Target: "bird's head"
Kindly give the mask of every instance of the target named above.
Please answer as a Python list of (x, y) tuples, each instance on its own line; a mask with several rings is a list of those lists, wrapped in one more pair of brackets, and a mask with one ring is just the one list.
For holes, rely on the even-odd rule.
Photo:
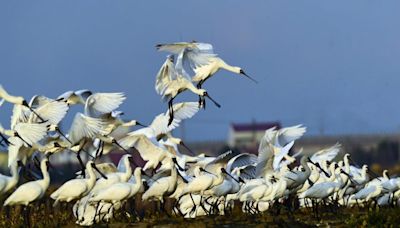
[(92, 161), (88, 161), (87, 166), (89, 166), (93, 168), (95, 167), (95, 163)]
[(53, 141), (53, 146), (56, 148), (58, 148), (62, 147), (56, 140), (54, 143)]
[(22, 97), (17, 97), (16, 99), (17, 103), (19, 103), (23, 105), (24, 106), (29, 108), (30, 107), (26, 100)]
[(198, 92), (198, 94), (202, 96), (207, 97), (208, 95), (207, 91), (204, 89), (199, 89)]
[(95, 170), (96, 170), (97, 174), (98, 172), (102, 178), (107, 179), (109, 178), (100, 170), (99, 170), (94, 161), (89, 161), (87, 164), (87, 169), (88, 167), (89, 166)]
[(132, 120), (132, 121), (135, 127), (137, 124), (138, 126), (147, 127), (149, 126), (143, 124), (136, 120)]
[(168, 55), (167, 58), (167, 60), (171, 62), (172, 63), (174, 63), (174, 55)]
[(22, 161), (20, 160), (17, 161), (17, 166), (19, 167), (23, 167), (24, 165)]

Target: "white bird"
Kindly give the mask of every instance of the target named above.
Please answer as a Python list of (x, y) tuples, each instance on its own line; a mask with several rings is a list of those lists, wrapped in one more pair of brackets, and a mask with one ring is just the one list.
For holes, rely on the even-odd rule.
[(312, 186), (307, 190), (299, 195), (299, 199), (306, 198), (321, 199), (325, 199), (331, 195), (339, 190), (343, 183), (340, 177), (338, 177), (340, 168), (336, 169), (334, 165), (331, 165), (331, 175), (329, 179), (326, 182), (318, 183)]
[[(49, 196), (55, 201), (54, 205), (55, 205), (60, 201), (70, 202), (73, 200), (79, 199), (88, 194), (92, 189), (93, 188), (96, 181), (96, 176), (93, 169), (98, 170), (95, 164), (93, 161), (89, 161), (86, 165), (86, 169), (88, 173), (89, 177), (85, 179), (73, 179), (66, 182), (54, 192)], [(99, 170), (98, 172), (103, 175)]]
[(171, 131), (178, 127), (182, 120), (188, 119), (194, 116), (199, 110), (199, 108), (196, 102), (183, 102), (172, 105), (175, 112), (173, 122), (168, 126), (169, 116), (169, 110), (156, 116), (148, 127), (144, 127), (134, 131), (127, 133), (125, 138), (118, 141), (121, 145), (127, 148), (131, 146), (129, 136), (133, 135), (133, 141), (136, 135), (142, 134), (148, 137), (152, 142), (156, 144), (160, 136), (164, 135), (168, 136)]
[[(73, 209), (74, 215), (78, 219), (77, 224), (86, 225), (91, 225), (94, 221), (98, 221), (101, 217), (95, 216), (101, 214), (107, 214), (109, 213), (108, 209), (115, 208), (120, 205), (115, 204), (114, 207), (112, 204), (99, 202), (100, 204), (96, 206), (89, 203), (89, 199), (96, 194), (102, 190), (107, 188), (117, 183), (121, 183), (129, 181), (132, 175), (132, 169), (130, 165), (130, 161), (132, 160), (132, 155), (126, 154), (120, 159), (118, 167), (119, 167), (118, 172), (106, 174), (107, 179), (103, 178), (98, 179), (90, 193), (74, 204)], [(98, 207), (102, 208), (99, 214)]]
[[(165, 201), (164, 200), (163, 198), (172, 194), (173, 194), (176, 189), (177, 183), (177, 170), (174, 164), (170, 169), (170, 176), (163, 177), (153, 182), (147, 191), (142, 195), (142, 199), (143, 201), (153, 199), (155, 199), (161, 202)], [(175, 164), (176, 164), (176, 159), (172, 158)]]
[(134, 171), (135, 182), (131, 183), (132, 182), (122, 182), (114, 184), (104, 189), (100, 190), (92, 196), (89, 200), (89, 202), (108, 202), (114, 204), (118, 202), (122, 202), (136, 195), (142, 187), (143, 183), (141, 178), (142, 170), (140, 167), (136, 167)]
[(311, 161), (315, 163), (321, 163), (324, 161), (328, 161), (330, 162), (337, 156), (341, 149), (341, 144), (339, 143), (337, 143), (331, 147), (323, 149), (313, 154), (310, 158)]
[(151, 169), (155, 169), (158, 165), (162, 161), (167, 158), (167, 156), (168, 152), (164, 149), (152, 143), (152, 141), (144, 135), (142, 134), (137, 135), (133, 134), (132, 134), (120, 140), (121, 147), (122, 146), (126, 148), (130, 147), (134, 147), (140, 154), (143, 160), (147, 161), (144, 167), (143, 166), (143, 170)]
[(231, 72), (242, 75), (256, 82), (254, 79), (247, 75), (241, 67), (233, 66), (229, 65), (215, 54), (214, 53), (212, 45), (207, 43), (189, 42), (180, 42), (178, 43), (164, 44), (160, 44), (156, 45), (157, 50), (162, 51), (166, 51), (174, 54), (178, 56), (177, 59), (176, 68), (180, 74), (187, 75), (187, 74), (184, 68), (184, 63), (189, 62), (192, 69), (195, 73), (192, 79), (193, 82), (198, 82), (198, 88), (201, 88), (202, 84), (208, 79), (221, 69), (224, 69)]
[(19, 176), (18, 167), (22, 166), (22, 162), (21, 161), (17, 161), (12, 164), (11, 167), (10, 172), (11, 170), (11, 176), (7, 176), (0, 174), (0, 196), (6, 193), (16, 186), (17, 182), (18, 184)]
[[(233, 66), (228, 64), (214, 53), (212, 45), (207, 43), (189, 42), (177, 42), (179, 43), (164, 44), (160, 44), (156, 45), (157, 50), (162, 51), (166, 51), (177, 55), (177, 61), (175, 67), (178, 73), (183, 76), (187, 79), (193, 82), (197, 82), (197, 88), (201, 89), (204, 82), (211, 77), (221, 69), (224, 69), (231, 72), (242, 75), (257, 83), (257, 81), (245, 73), (241, 67)], [(184, 62), (189, 62), (190, 67), (191, 67), (195, 74), (191, 79), (187, 72), (185, 71), (184, 66)], [(205, 102), (203, 96), (199, 96), (199, 101), (205, 108)]]
[[(223, 173), (225, 172), (223, 168), (219, 169), (218, 169), (216, 174), (212, 174), (200, 167), (198, 165), (195, 169), (195, 176), (186, 186), (182, 193), (182, 195), (189, 194), (197, 194), (204, 195), (205, 191), (212, 188), (212, 187), (220, 185), (223, 182), (224, 178)], [(204, 172), (206, 173), (201, 173)]]
[(173, 101), (177, 95), (187, 90), (189, 90), (194, 93), (201, 97), (206, 97), (210, 99), (217, 107), (221, 107), (217, 102), (210, 97), (206, 90), (197, 88), (193, 85), (191, 81), (181, 75), (175, 70), (175, 66), (173, 64), (173, 57), (169, 56), (166, 60), (157, 74), (155, 88), (158, 94), (161, 95), (164, 100), (168, 100), (169, 115), (170, 117), (168, 123), (169, 126), (174, 118)]
[(49, 166), (49, 162), (47, 158), (43, 158), (40, 165), (43, 178), (39, 180), (28, 182), (18, 187), (6, 200), (3, 206), (12, 205), (24, 205), (26, 206), (32, 202), (37, 200), (43, 197), (50, 183), (50, 177), (48, 171)]
[[(3, 100), (8, 102), (14, 104), (14, 109), (13, 111), (14, 113), (17, 108), (20, 112), (27, 109), (36, 114), (41, 120), (41, 121), (45, 121), (45, 119), (44, 119), (36, 113), (34, 109), (32, 109), (24, 98), (20, 96), (16, 96), (10, 95), (0, 84), (0, 98), (4, 99)], [(25, 109), (22, 108), (24, 107)]]
[(96, 193), (99, 190), (103, 189), (112, 185), (113, 184), (120, 182), (126, 182), (131, 178), (132, 174), (132, 168), (130, 164), (132, 160), (132, 155), (128, 154), (125, 154), (125, 155), (121, 157), (120, 162), (123, 162), (125, 170), (118, 170), (119, 172), (107, 174), (105, 179), (104, 177), (97, 180), (92, 192)]
[(295, 189), (299, 187), (304, 184), (311, 174), (311, 170), (309, 166), (308, 165), (307, 161), (310, 162), (310, 161), (309, 157), (305, 156), (303, 156), (300, 161), (301, 166), (304, 168), (304, 171), (299, 171), (301, 170), (289, 172), (285, 175), (285, 177), (287, 181), (287, 185), (288, 189)]

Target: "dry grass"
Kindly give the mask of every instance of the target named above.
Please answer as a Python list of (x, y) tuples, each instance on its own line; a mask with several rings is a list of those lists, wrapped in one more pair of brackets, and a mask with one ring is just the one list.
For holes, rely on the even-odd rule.
[[(268, 211), (262, 214), (251, 215), (242, 213), (240, 205), (236, 205), (233, 211), (224, 216), (207, 216), (194, 219), (184, 219), (181, 217), (173, 215), (168, 216), (165, 212), (160, 212), (155, 204), (150, 202), (142, 204), (138, 198), (125, 205), (124, 211), (129, 211), (130, 207), (135, 208), (135, 215), (127, 216), (126, 213), (117, 213), (110, 224), (99, 224), (96, 226), (127, 227), (183, 227), (187, 228), (194, 227), (215, 227), (219, 226), (230, 227), (263, 227), (267, 226), (276, 227), (304, 227), (319, 226), (350, 227), (387, 227), (396, 226), (400, 223), (399, 208), (378, 208), (374, 209), (358, 208), (335, 208), (337, 209), (325, 208), (321, 208), (321, 218), (317, 219), (310, 209), (298, 209), (291, 213), (284, 207), (275, 207)], [(52, 201), (47, 198), (30, 206), (29, 221), (24, 215), (26, 211), (20, 206), (9, 208), (2, 208), (0, 215), (0, 227), (20, 227), (29, 225), (33, 227), (75, 227), (75, 219), (72, 213), (72, 204), (61, 204), (54, 208), (52, 206)], [(169, 208), (173, 202), (168, 202)]]

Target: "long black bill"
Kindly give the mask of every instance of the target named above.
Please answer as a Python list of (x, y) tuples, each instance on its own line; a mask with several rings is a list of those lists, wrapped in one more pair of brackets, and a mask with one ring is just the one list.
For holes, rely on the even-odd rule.
[(211, 100), (218, 108), (221, 108), (221, 105), (212, 98), (210, 96), (207, 92), (204, 96)]
[(64, 138), (70, 143), (73, 144), (65, 135), (59, 128), (60, 127), (56, 127), (56, 131)]
[(125, 153), (130, 154), (130, 152), (123, 147), (114, 139), (113, 139), (112, 143), (116, 145), (124, 151)]
[(341, 173), (347, 176), (348, 176), (349, 179), (352, 184), (357, 185), (357, 182), (354, 181), (351, 175), (343, 170), (341, 170)]
[(176, 166), (177, 166), (180, 171), (187, 171), (179, 165), (175, 157), (173, 158), (172, 159), (172, 160)]
[(13, 144), (9, 142), (7, 138), (2, 134), (0, 132), (0, 139), (1, 137), (0, 145), (4, 145), (3, 142), (7, 145), (4, 146), (12, 145), (13, 145)]
[(104, 179), (108, 179), (108, 177), (100, 171), (97, 167), (97, 166), (94, 165), (93, 167)]
[(235, 181), (238, 183), (240, 183), (240, 181), (235, 178), (229, 173), (224, 169), (221, 171), (223, 172), (233, 179)]
[(207, 173), (211, 175), (217, 176), (216, 175), (208, 171), (203, 168), (200, 168), (200, 171)]
[(309, 162), (314, 165), (319, 169), (328, 177), (331, 176), (318, 164), (320, 163), (315, 163), (309, 158), (308, 157), (308, 162)]
[(178, 175), (182, 178), (183, 182), (187, 184), (188, 182), (188, 180), (184, 177), (182, 176), (180, 172), (177, 172)]
[(188, 146), (181, 141), (180, 145), (184, 147), (186, 150), (190, 152), (190, 154), (194, 156), (195, 154)]
[(26, 103), (23, 103), (24, 106), (28, 108), (30, 108), (28, 109), (32, 111), (30, 112), (33, 112), (42, 122), (43, 123), (48, 121), (42, 118), (44, 117), (42, 117), (30, 106), (29, 105), (29, 104), (25, 102)]
[(254, 82), (257, 83), (259, 82), (257, 81), (253, 78), (248, 75), (242, 70), (239, 72), (244, 76), (248, 78)]
[(24, 140), (16, 131), (14, 135), (20, 139), (26, 144), (27, 144), (28, 147), (32, 148), (32, 145), (30, 144), (25, 140)]
[(139, 122), (136, 122), (136, 126), (137, 125), (144, 127), (148, 127), (148, 126), (143, 124)]

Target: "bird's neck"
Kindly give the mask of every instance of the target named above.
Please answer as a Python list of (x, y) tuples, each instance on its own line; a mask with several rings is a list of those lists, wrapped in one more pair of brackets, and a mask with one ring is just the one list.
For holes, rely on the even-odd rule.
[(174, 166), (171, 170), (171, 176), (174, 181), (176, 181), (177, 177), (177, 170)]
[(11, 171), (12, 173), (11, 179), (13, 183), (14, 181), (15, 183), (18, 182), (19, 176), (18, 168), (17, 166), (13, 166)]
[(346, 157), (344, 160), (345, 171), (348, 173), (350, 173), (350, 166), (348, 158)]
[(189, 83), (187, 87), (189, 90), (198, 95), (202, 96), (203, 94), (200, 92), (202, 91), (197, 88), (191, 83)]
[(126, 165), (126, 172), (124, 174), (124, 178), (123, 178), (126, 183), (130, 178), (132, 175), (132, 169), (129, 163), (124, 165)]
[(88, 168), (87, 167), (89, 177), (88, 180), (90, 184), (90, 185), (94, 185), (96, 181), (96, 176), (92, 167)]
[(221, 60), (220, 61), (220, 68), (224, 69), (228, 71), (230, 71), (234, 73), (239, 73), (238, 67), (232, 66), (226, 63), (225, 61)]
[(50, 176), (48, 171), (47, 170), (43, 170), (42, 172), (43, 176), (42, 183), (43, 183), (43, 187), (47, 188), (49, 186), (50, 182)]
[(367, 174), (367, 169), (363, 169), (361, 175), (362, 178), (366, 178)]
[(305, 170), (304, 172), (305, 176), (309, 177), (311, 173), (311, 169), (310, 169), (306, 160), (305, 160), (301, 162), (301, 164)]
[(224, 180), (224, 177), (222, 173), (219, 173), (216, 179), (215, 178), (214, 186), (220, 185)]

